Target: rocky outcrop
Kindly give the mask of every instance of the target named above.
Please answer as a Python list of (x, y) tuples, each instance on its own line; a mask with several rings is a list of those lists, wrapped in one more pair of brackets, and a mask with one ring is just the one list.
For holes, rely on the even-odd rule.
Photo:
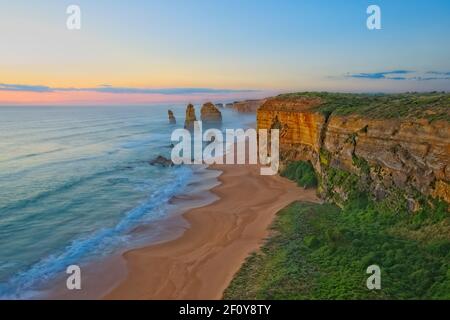
[(434, 190), (432, 196), (443, 199), (444, 200), (448, 203), (450, 203), (450, 185), (449, 183), (445, 181), (440, 180), (436, 182), (436, 185)]
[(235, 103), (227, 103), (225, 106), (225, 108), (233, 108), (234, 104)]
[(170, 110), (168, 110), (168, 116), (170, 125), (171, 124), (176, 124), (176, 119), (172, 111)]
[(261, 106), (266, 102), (266, 98), (262, 100), (249, 100), (237, 102), (234, 103), (232, 107), (235, 111), (242, 113), (256, 113), (257, 109)]
[(310, 110), (313, 106), (318, 105), (312, 101), (305, 101), (301, 99), (293, 101), (283, 101), (282, 103), (276, 99), (270, 99), (258, 110), (257, 117), (258, 128), (269, 129), (280, 129), (280, 143), (283, 148), (289, 149), (294, 145), (303, 145), (318, 153), (320, 148), (321, 130), (325, 123), (326, 119), (324, 115)]
[(168, 159), (163, 156), (159, 156), (154, 159), (150, 161), (149, 162), (150, 165), (155, 166), (171, 167), (175, 165), (174, 164), (172, 161), (173, 160)]
[(197, 121), (195, 110), (194, 106), (191, 104), (190, 103), (187, 107), (186, 111), (186, 115), (184, 128), (190, 130), (192, 130), (194, 127), (194, 122)]
[[(280, 129), (280, 156), (282, 161), (306, 160), (311, 162), (322, 181), (328, 180), (329, 168), (344, 171), (359, 177), (359, 183), (364, 186), (378, 199), (382, 199), (397, 189), (403, 190), (412, 208), (416, 206), (414, 199), (419, 194), (440, 198), (450, 203), (450, 124), (446, 119), (432, 121), (423, 118), (403, 117), (380, 119), (368, 117), (362, 114), (352, 113), (345, 115), (331, 111), (325, 112), (319, 107), (324, 103), (320, 98), (312, 96), (300, 97), (295, 98), (281, 97), (270, 99), (257, 111), (257, 124), (259, 129), (267, 129), (276, 128)], [(319, 189), (323, 197), (340, 190), (328, 190), (330, 186), (323, 183)]]
[(334, 164), (347, 171), (359, 173), (358, 160), (367, 162), (370, 169), (369, 176), (376, 188), (385, 189), (393, 186), (403, 189), (412, 187), (423, 194), (441, 196), (435, 189), (437, 181), (450, 181), (450, 173), (448, 169), (450, 155), (450, 125), (444, 121), (437, 121), (430, 123), (425, 119), (409, 120), (377, 120), (369, 119), (359, 116), (334, 116), (329, 120), (323, 146), (331, 155)]
[(208, 102), (203, 105), (201, 109), (201, 119), (204, 124), (212, 124), (221, 123), (222, 121), (222, 115), (215, 105), (210, 102)]
[(216, 107), (220, 109), (225, 107), (224, 106), (222, 103), (218, 103), (214, 105), (216, 106)]

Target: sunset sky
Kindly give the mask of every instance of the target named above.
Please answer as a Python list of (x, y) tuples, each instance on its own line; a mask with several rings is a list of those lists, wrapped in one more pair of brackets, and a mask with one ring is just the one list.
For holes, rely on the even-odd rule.
[[(201, 102), (207, 100), (221, 101), (265, 96), (288, 91), (320, 90), (358, 92), (373, 92), (450, 90), (450, 0), (339, 1), (335, 0), (164, 0), (157, 1), (55, 0), (26, 1), (21, 0), (0, 0), (0, 105), (55, 105), (136, 104)], [(366, 26), (366, 10), (371, 3), (381, 6), (382, 30), (368, 30)], [(75, 3), (81, 7), (81, 30), (67, 30), (66, 25), (66, 7)]]

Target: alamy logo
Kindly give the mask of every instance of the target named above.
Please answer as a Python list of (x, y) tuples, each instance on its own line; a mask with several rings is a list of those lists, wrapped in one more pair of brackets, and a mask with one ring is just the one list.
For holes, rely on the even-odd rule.
[(367, 19), (366, 24), (368, 29), (371, 30), (380, 30), (381, 28), (381, 10), (379, 6), (377, 5), (369, 5), (367, 9), (367, 14), (370, 15)]
[(67, 279), (66, 282), (66, 286), (68, 290), (81, 290), (81, 268), (77, 265), (71, 265), (66, 269), (66, 273), (70, 275)]
[(81, 10), (79, 6), (77, 5), (71, 5), (67, 7), (66, 12), (69, 15), (66, 21), (66, 25), (68, 30), (80, 30), (81, 28)]
[(366, 284), (366, 285), (369, 290), (380, 290), (381, 288), (381, 270), (379, 266), (377, 265), (372, 265), (367, 268), (366, 273), (372, 275), (367, 279)]
[[(277, 174), (279, 166), (279, 129), (268, 130), (264, 129), (257, 130), (253, 129), (225, 129), (225, 139), (221, 130), (215, 129), (209, 129), (203, 132), (201, 121), (195, 121), (193, 133), (186, 129), (177, 129), (173, 131), (171, 138), (172, 142), (179, 142), (172, 148), (171, 159), (174, 164), (246, 164), (258, 164), (259, 158), (259, 164), (263, 165), (260, 170), (261, 175), (273, 175)], [(204, 141), (209, 143), (204, 148)]]

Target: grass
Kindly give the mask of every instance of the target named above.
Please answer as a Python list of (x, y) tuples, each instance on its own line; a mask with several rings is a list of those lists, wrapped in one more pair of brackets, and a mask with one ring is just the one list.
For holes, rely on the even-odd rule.
[[(342, 209), (332, 204), (316, 204), (296, 202), (279, 212), (272, 226), (272, 235), (261, 250), (251, 255), (244, 264), (224, 294), (224, 299), (450, 299), (450, 218), (447, 205), (441, 202), (435, 202), (433, 206), (414, 215), (405, 211), (399, 212), (386, 211), (385, 206), (370, 200), (363, 194), (348, 200)], [(366, 274), (367, 267), (373, 264), (379, 265), (381, 269), (381, 290), (367, 290), (366, 281), (370, 275)]]
[(423, 118), (432, 121), (441, 120), (450, 121), (450, 93), (440, 92), (418, 93), (386, 94), (357, 94), (339, 93), (317, 92), (303, 92), (279, 95), (278, 98), (285, 99), (290, 99), (303, 97), (318, 98), (322, 99), (322, 104), (316, 108), (317, 110), (327, 115), (332, 113), (338, 115), (345, 115), (358, 114), (373, 118), (379, 118), (383, 119), (394, 118)]

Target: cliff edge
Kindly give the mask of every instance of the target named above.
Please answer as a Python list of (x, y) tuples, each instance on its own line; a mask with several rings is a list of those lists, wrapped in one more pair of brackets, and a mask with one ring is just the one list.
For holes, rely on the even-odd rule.
[(305, 93), (281, 95), (266, 101), (257, 111), (257, 124), (259, 129), (280, 128), (280, 155), (282, 163), (300, 160), (310, 161), (319, 177), (319, 193), (323, 198), (330, 199), (337, 203), (343, 203), (348, 195), (345, 191), (348, 187), (370, 192), (377, 200), (395, 196), (404, 198), (410, 210), (415, 211), (420, 205), (420, 196), (428, 196), (441, 199), (450, 204), (450, 93), (414, 93), (387, 95), (323, 93)]

